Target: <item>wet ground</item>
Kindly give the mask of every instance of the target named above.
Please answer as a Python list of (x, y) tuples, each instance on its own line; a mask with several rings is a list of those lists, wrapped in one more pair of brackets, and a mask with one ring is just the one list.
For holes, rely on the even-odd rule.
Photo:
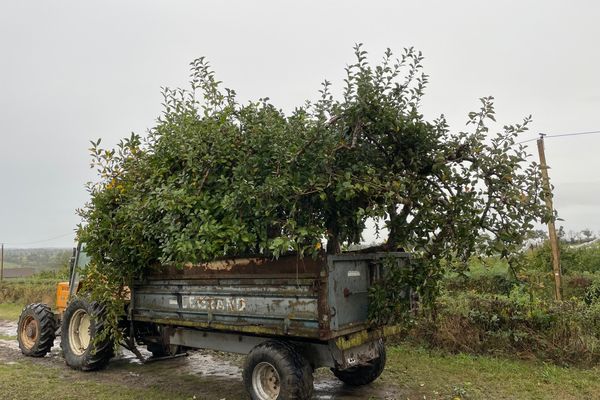
[[(148, 387), (158, 387), (168, 392), (199, 399), (235, 400), (247, 398), (242, 382), (241, 369), (243, 362), (243, 356), (233, 354), (201, 350), (190, 352), (185, 356), (164, 360), (150, 361), (143, 364), (130, 352), (125, 350), (114, 358), (106, 370), (88, 373), (73, 371), (65, 365), (60, 353), (59, 337), (49, 355), (40, 359), (26, 359), (20, 352), (16, 340), (0, 340), (0, 362), (7, 364), (28, 361), (40, 363), (52, 368), (59, 368), (64, 375), (90, 380)], [(365, 387), (358, 388), (346, 386), (340, 382), (325, 368), (315, 371), (315, 392), (314, 399), (334, 399), (338, 400), (361, 399), (381, 399), (386, 400), (403, 398), (401, 388), (377, 382)], [(17, 322), (9, 321), (0, 321), (0, 335), (9, 336), (16, 336)], [(145, 357), (150, 357), (150, 353), (143, 349), (139, 349)]]
[(17, 325), (17, 321), (8, 321), (0, 320), (0, 335), (3, 336), (16, 336)]

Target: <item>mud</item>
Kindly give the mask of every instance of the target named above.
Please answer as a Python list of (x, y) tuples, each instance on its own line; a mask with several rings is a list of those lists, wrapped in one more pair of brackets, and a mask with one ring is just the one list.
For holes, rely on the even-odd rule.
[[(142, 348), (138, 349), (148, 361), (142, 364), (133, 353), (124, 350), (114, 358), (105, 370), (89, 373), (74, 371), (65, 365), (60, 352), (60, 338), (57, 338), (51, 352), (46, 357), (39, 359), (28, 359), (21, 354), (16, 340), (0, 340), (0, 362), (9, 365), (21, 362), (36, 362), (51, 368), (59, 368), (62, 376), (108, 383), (160, 388), (163, 391), (190, 398), (204, 399), (231, 400), (247, 399), (242, 380), (243, 356), (233, 354), (202, 350), (189, 352), (187, 356), (154, 361), (150, 358), (151, 353)], [(315, 392), (314, 399), (324, 400), (379, 399), (386, 400), (406, 398), (401, 388), (377, 381), (368, 386), (356, 388), (342, 384), (326, 368), (315, 371)], [(0, 321), (0, 334), (7, 336), (15, 336), (17, 323), (8, 321)]]

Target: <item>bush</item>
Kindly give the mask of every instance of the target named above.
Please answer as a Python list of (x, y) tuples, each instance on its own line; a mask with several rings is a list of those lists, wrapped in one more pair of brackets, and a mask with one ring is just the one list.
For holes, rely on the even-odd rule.
[(421, 315), (407, 335), (407, 339), (453, 352), (468, 352), (478, 354), (502, 354), (528, 358), (533, 357), (562, 364), (593, 365), (600, 360), (600, 265), (600, 247), (595, 245), (572, 248), (561, 243), (561, 258), (563, 269), (563, 302), (554, 302), (554, 283), (549, 244), (545, 244), (526, 253), (524, 268), (518, 271), (515, 278), (510, 272), (507, 265), (494, 258), (487, 259), (483, 264), (472, 260), (469, 273), (462, 275), (447, 275), (443, 282), (444, 291), (436, 303), (436, 311), (432, 317)]
[(533, 357), (562, 364), (591, 365), (600, 360), (600, 302), (596, 301), (588, 305), (578, 300), (559, 302), (538, 300), (517, 287), (509, 296), (468, 293), (446, 293), (440, 297), (434, 319), (423, 316), (417, 320), (406, 339), (453, 352), (467, 352), (479, 354), (501, 354), (516, 355), (523, 358)]
[(584, 301), (589, 305), (600, 302), (600, 279), (592, 281), (586, 288), (583, 297)]

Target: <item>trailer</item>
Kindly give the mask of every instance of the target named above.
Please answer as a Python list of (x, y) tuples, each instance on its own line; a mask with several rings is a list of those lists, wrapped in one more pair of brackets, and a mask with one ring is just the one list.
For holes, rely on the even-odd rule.
[[(274, 260), (263, 258), (239, 258), (178, 267), (156, 265), (130, 288), (131, 294), (123, 324), (129, 326), (133, 343), (146, 346), (155, 357), (174, 356), (188, 349), (210, 349), (247, 355), (243, 370), (244, 385), (252, 399), (265, 400), (310, 399), (313, 389), (313, 370), (322, 367), (330, 367), (336, 377), (350, 385), (365, 385), (378, 378), (385, 366), (385, 338), (398, 332), (398, 326), (375, 326), (369, 322), (369, 288), (385, 276), (383, 259), (394, 258), (393, 268), (401, 268), (409, 263), (409, 254), (399, 252), (375, 252), (320, 256), (316, 259), (291, 255)], [(112, 348), (108, 342), (92, 345), (92, 338), (102, 330), (102, 306), (79, 296), (73, 296), (63, 313), (54, 319), (60, 321), (62, 333), (61, 343), (67, 364), (76, 369), (91, 370), (102, 368), (112, 356)], [(73, 277), (68, 284), (73, 295), (77, 282)]]

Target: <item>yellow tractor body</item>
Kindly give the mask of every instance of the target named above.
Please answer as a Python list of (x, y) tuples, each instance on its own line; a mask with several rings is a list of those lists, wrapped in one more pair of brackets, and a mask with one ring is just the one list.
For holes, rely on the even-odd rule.
[(57, 286), (56, 300), (55, 305), (56, 312), (61, 315), (62, 315), (67, 306), (69, 298), (69, 282), (59, 282)]

